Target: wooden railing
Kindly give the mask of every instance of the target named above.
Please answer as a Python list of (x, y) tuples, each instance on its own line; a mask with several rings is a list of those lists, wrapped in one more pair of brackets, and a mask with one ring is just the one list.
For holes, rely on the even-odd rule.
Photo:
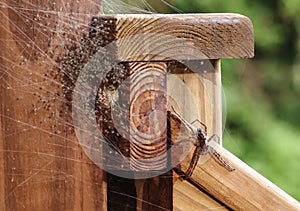
[[(220, 59), (253, 57), (254, 47), (252, 24), (248, 18), (237, 14), (135, 15), (99, 15), (102, 2), (40, 1), (36, 4), (21, 0), (18, 4), (7, 0), (1, 3), (0, 58), (0, 110), (0, 210), (191, 210), (217, 209), (250, 210), (300, 210), (299, 203), (226, 150), (221, 147), (222, 126), (221, 77)], [(186, 175), (196, 149), (201, 152), (199, 161), (190, 176)], [(203, 139), (188, 124), (196, 119), (200, 120), (195, 125), (208, 136)], [(168, 113), (178, 118), (168, 119)], [(211, 142), (204, 142), (211, 137), (215, 137)], [(229, 171), (226, 164), (235, 169)]]

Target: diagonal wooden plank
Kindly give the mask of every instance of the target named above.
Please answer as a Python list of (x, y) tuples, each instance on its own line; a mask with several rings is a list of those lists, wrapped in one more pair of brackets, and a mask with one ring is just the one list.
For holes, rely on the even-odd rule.
[[(234, 210), (300, 210), (300, 203), (286, 193), (240, 160), (232, 154), (217, 144), (217, 143), (213, 141), (209, 144), (213, 148), (220, 154), (225, 161), (235, 168), (235, 170), (231, 172), (228, 171), (222, 166), (211, 156), (205, 163), (197, 165), (192, 175), (189, 179), (195, 186), (205, 190), (208, 193), (229, 207)], [(191, 160), (188, 157), (181, 165), (180, 170), (186, 171)]]

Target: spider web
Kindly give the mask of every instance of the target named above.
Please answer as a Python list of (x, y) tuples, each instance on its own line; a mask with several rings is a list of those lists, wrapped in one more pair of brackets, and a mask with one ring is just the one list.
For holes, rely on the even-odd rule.
[[(55, 2), (49, 1), (43, 4), (38, 1), (21, 0), (19, 1), (8, 0), (0, 2), (0, 14), (1, 20), (0, 31), (0, 81), (1, 93), (0, 97), (1, 105), (0, 115), (2, 132), (0, 132), (0, 143), (3, 147), (0, 153), (0, 161), (5, 160), (5, 163), (0, 165), (0, 170), (5, 172), (4, 178), (10, 181), (10, 187), (5, 195), (0, 197), (0, 204), (15, 196), (16, 192), (21, 190), (29, 184), (33, 187), (55, 183), (59, 190), (63, 191), (66, 186), (66, 181), (74, 185), (79, 181), (91, 188), (100, 183), (94, 178), (85, 181), (71, 169), (69, 165), (81, 165), (88, 166), (94, 164), (85, 155), (81, 153), (74, 132), (74, 126), (70, 114), (71, 108), (72, 91), (83, 65), (97, 49), (92, 47), (92, 43), (88, 42), (90, 34), (91, 21), (94, 16), (101, 14), (101, 1), (93, 0), (86, 0), (83, 9), (79, 7), (79, 1), (67, 2)], [(151, 5), (143, 0), (139, 4), (129, 5), (121, 1), (108, 0), (103, 2), (103, 13), (151, 13), (155, 12)], [(107, 79), (116, 87), (120, 84), (118, 80), (124, 76), (120, 70), (120, 75), (114, 76), (108, 74)], [(107, 97), (98, 106), (104, 108), (109, 97), (105, 92), (101, 97)], [(121, 70), (125, 68), (121, 65), (116, 68)], [(116, 84), (110, 81), (116, 79)], [(166, 1), (161, 2), (168, 5)], [(101, 42), (96, 45), (101, 46)]]

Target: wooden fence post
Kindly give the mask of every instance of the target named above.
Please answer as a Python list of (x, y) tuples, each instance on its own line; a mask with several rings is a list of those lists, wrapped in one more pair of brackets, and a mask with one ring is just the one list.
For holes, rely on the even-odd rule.
[[(65, 2), (43, 0), (32, 4), (24, 0), (17, 4), (13, 1), (7, 0), (0, 4), (0, 49), (0, 92), (0, 210), (45, 210), (150, 210), (237, 209), (251, 209), (274, 208), (274, 206), (260, 206), (259, 200), (272, 201), (277, 207), (295, 209), (299, 208), (299, 204), (250, 169), (214, 142), (209, 146), (227, 161), (232, 162), (237, 171), (229, 172), (214, 159), (210, 158), (202, 165), (197, 165), (191, 177), (184, 181), (172, 169), (185, 173), (191, 161), (191, 156), (195, 146), (189, 142), (177, 145), (186, 135), (178, 123), (167, 120), (167, 110), (190, 122), (197, 118), (207, 126), (208, 135), (216, 134), (221, 138), (221, 83), (220, 58), (248, 58), (253, 56), (253, 34), (251, 20), (238, 14), (134, 15), (100, 15), (102, 0), (74, 4), (70, 1)], [(244, 187), (253, 193), (258, 187), (262, 192), (248, 197)], [(234, 186), (234, 181), (240, 181), (243, 187)], [(81, 74), (90, 69), (85, 78)], [(96, 84), (102, 76), (103, 82)], [(101, 136), (94, 135), (100, 130)], [(247, 185), (249, 180), (255, 185)], [(97, 57), (98, 52), (103, 56)], [(81, 85), (82, 90), (76, 88)]]
[(102, 0), (85, 1), (75, 2), (70, 0), (64, 1), (43, 0), (35, 1), (22, 1), (5, 0), (0, 3), (0, 138), (0, 210), (97, 210), (106, 209), (106, 189), (102, 170), (89, 160), (76, 140), (64, 94), (60, 71), (61, 65), (59, 61), (79, 44), (80, 39), (88, 35), (92, 16), (97, 15), (101, 12)]
[[(221, 103), (220, 58), (247, 58), (253, 56), (253, 36), (251, 22), (243, 16), (231, 14), (217, 15), (105, 15), (94, 18), (93, 26), (95, 30), (95, 40), (110, 39), (106, 48), (112, 50), (109, 54), (112, 60), (126, 64), (132, 74), (138, 76), (138, 80), (133, 79), (133, 85), (128, 94), (135, 97), (129, 97), (129, 119), (131, 131), (135, 130), (145, 134), (150, 130), (154, 131), (155, 127), (148, 124), (152, 116), (160, 112), (160, 116), (166, 116), (166, 109), (171, 110), (171, 105), (190, 121), (197, 117), (207, 125), (209, 134), (217, 134), (221, 137)], [(137, 209), (150, 210), (179, 208), (178, 202), (173, 201), (173, 193), (175, 198), (180, 199), (181, 188), (190, 187), (185, 181), (180, 185), (174, 185), (175, 190), (171, 187), (172, 178), (167, 179), (164, 175), (153, 179), (135, 180), (136, 185)], [(129, 135), (130, 144), (129, 151), (131, 167), (146, 170), (156, 166), (153, 162), (151, 166), (144, 166), (135, 161), (151, 155), (156, 156), (155, 150), (167, 150), (161, 144), (168, 145), (165, 133), (161, 132), (161, 137), (150, 140), (151, 145), (143, 144), (148, 139), (142, 138), (136, 143), (134, 132)], [(186, 207), (200, 206), (204, 208), (212, 208), (216, 206), (222, 206), (212, 199), (206, 198), (195, 203), (185, 203)], [(164, 132), (167, 123), (159, 117), (155, 122)], [(158, 65), (165, 75), (159, 80), (155, 79), (157, 75), (155, 70)], [(165, 91), (165, 96), (157, 95), (155, 90)], [(129, 192), (124, 193), (131, 195), (129, 186), (133, 183), (127, 183)], [(166, 84), (165, 90), (158, 88)], [(117, 202), (117, 194), (114, 199), (109, 200)], [(106, 23), (110, 23), (107, 28), (103, 27)], [(140, 99), (140, 101), (135, 101), (131, 99)], [(152, 131), (152, 136), (156, 135)]]

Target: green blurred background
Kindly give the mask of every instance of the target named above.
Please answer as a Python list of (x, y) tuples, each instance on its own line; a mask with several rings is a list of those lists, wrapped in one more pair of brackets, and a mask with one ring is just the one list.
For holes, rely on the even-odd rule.
[(253, 22), (255, 34), (255, 59), (222, 60), (222, 78), (227, 104), (226, 108), (227, 116), (223, 142), (226, 148), (299, 201), (300, 199), (300, 90), (300, 0), (251, 0), (165, 0), (127, 0), (126, 3), (136, 7), (129, 8), (118, 3), (112, 8), (120, 7), (115, 13), (145, 12), (141, 8), (160, 13), (207, 13), (226, 12), (243, 14), (249, 17)]

